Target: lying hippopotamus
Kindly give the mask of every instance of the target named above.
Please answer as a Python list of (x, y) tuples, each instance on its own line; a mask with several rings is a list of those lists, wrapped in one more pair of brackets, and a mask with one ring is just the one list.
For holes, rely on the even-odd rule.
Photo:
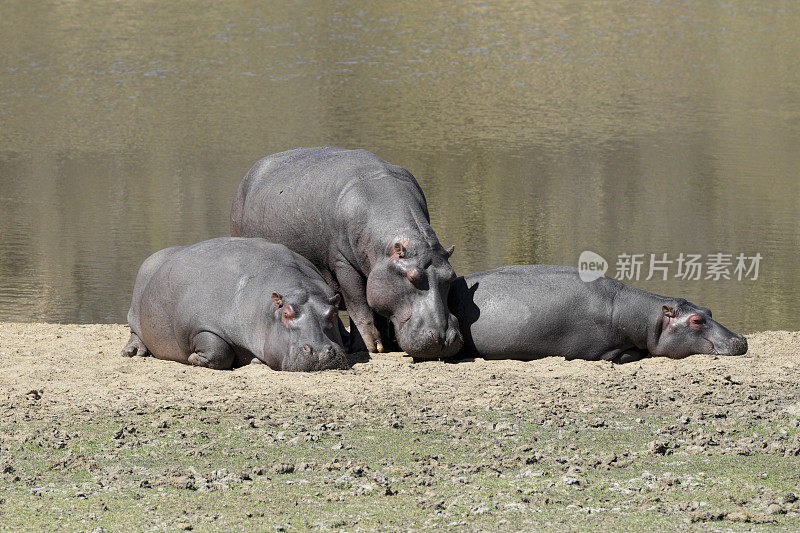
[(347, 311), (369, 351), (384, 351), (384, 341), (378, 332), (373, 311), (391, 320), (401, 349), (418, 358), (439, 358), (454, 355), (463, 345), (458, 323), (447, 307), (448, 289), (456, 274), (448, 260), (454, 249), (443, 249), (430, 225), (426, 200), (415, 178), (405, 169), (388, 163), (368, 151), (328, 148), (298, 148), (263, 158), (252, 167), (239, 186), (231, 211), (231, 235), (263, 238), (283, 244), (310, 260), (334, 289), (341, 291)]
[(137, 275), (128, 320), (132, 334), (122, 353), (126, 356), (144, 355), (217, 369), (226, 369), (260, 361), (275, 370), (305, 371), (346, 368), (347, 363), (341, 343), (341, 332), (337, 309), (339, 297), (325, 282), (310, 262), (281, 245), (270, 243), (262, 239), (218, 238), (191, 245), (171, 247), (157, 252), (144, 261)]
[(631, 287), (611, 278), (603, 277), (587, 282), (580, 280), (578, 269), (562, 266), (520, 265), (504, 267), (459, 278), (452, 284), (449, 297), (450, 308), (461, 324), (465, 344), (458, 356), (476, 356), (489, 359), (515, 359), (530, 360), (545, 356), (562, 356), (568, 359), (607, 360), (622, 363), (634, 361), (650, 356), (663, 356), (678, 359), (694, 354), (743, 355), (747, 350), (746, 338), (730, 331), (713, 319), (709, 308), (697, 306), (683, 299), (665, 297)]

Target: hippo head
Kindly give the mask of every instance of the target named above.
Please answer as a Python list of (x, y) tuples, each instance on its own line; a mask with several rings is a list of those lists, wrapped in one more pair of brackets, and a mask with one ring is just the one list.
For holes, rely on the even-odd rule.
[(264, 346), (264, 360), (272, 369), (288, 371), (309, 371), (348, 368), (339, 327), (338, 308), (339, 294), (327, 299), (300, 292), (284, 295), (272, 292), (272, 318), (270, 327)]
[(453, 355), (461, 348), (463, 341), (456, 317), (450, 313), (447, 304), (449, 288), (456, 275), (448, 260), (453, 251), (452, 247), (447, 251), (437, 242), (433, 245), (421, 240), (398, 237), (392, 241), (385, 251), (385, 255), (375, 262), (367, 280), (366, 292), (368, 305), (375, 311), (391, 320), (401, 348), (410, 355), (424, 359), (445, 358)]
[(675, 303), (663, 306), (657, 319), (660, 323), (661, 332), (657, 339), (656, 346), (650, 350), (651, 354), (657, 356), (663, 356), (678, 359), (694, 354), (737, 355), (745, 354), (748, 348), (747, 339), (743, 336), (732, 332), (719, 323), (712, 319), (711, 309), (699, 307), (685, 300), (677, 300)]

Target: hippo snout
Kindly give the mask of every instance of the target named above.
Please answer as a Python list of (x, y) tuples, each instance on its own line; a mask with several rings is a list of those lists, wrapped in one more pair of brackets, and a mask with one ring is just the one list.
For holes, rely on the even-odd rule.
[(327, 345), (318, 356), (319, 362), (319, 370), (330, 369), (345, 369), (349, 367), (348, 362), (343, 349), (331, 345)]
[(461, 348), (463, 344), (463, 339), (454, 317), (446, 329), (425, 328), (420, 331), (410, 327), (408, 323), (399, 330), (397, 336), (400, 347), (411, 356), (422, 359), (434, 359), (447, 358), (456, 354)]
[(344, 350), (340, 347), (330, 344), (323, 345), (318, 348), (312, 346), (308, 344), (303, 344), (291, 350), (289, 356), (283, 365), (283, 370), (288, 371), (313, 371), (333, 369), (345, 369), (349, 367)]
[(747, 338), (741, 335), (738, 335), (732, 339), (730, 343), (729, 352), (725, 355), (730, 355), (734, 356), (743, 355), (747, 352), (748, 348)]

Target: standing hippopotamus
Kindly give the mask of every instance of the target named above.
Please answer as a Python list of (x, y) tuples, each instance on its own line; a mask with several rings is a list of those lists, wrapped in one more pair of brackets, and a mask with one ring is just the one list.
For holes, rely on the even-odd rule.
[(306, 371), (348, 367), (341, 342), (337, 306), (339, 297), (325, 282), (310, 262), (281, 245), (270, 243), (262, 239), (218, 238), (191, 245), (167, 248), (150, 256), (139, 269), (128, 316), (132, 334), (122, 353), (127, 356), (152, 354), (154, 357), (218, 369), (237, 367), (253, 362), (262, 362), (276, 370)]
[(425, 197), (415, 178), (405, 169), (388, 163), (368, 151), (328, 148), (298, 148), (263, 158), (252, 167), (239, 186), (231, 211), (231, 234), (235, 236), (260, 237), (283, 244), (310, 260), (334, 289), (341, 291), (348, 312), (369, 351), (384, 351), (384, 343), (376, 327), (373, 311), (391, 320), (401, 349), (418, 358), (441, 358), (455, 354), (462, 344), (458, 323), (447, 307), (448, 289), (456, 274), (448, 260), (453, 251), (442, 248), (430, 224)]
[(449, 303), (451, 311), (457, 316), (465, 338), (464, 349), (457, 355), (499, 359), (503, 358), (529, 360), (545, 356), (562, 356), (568, 359), (607, 360), (622, 363), (634, 361), (650, 356), (663, 356), (677, 359), (695, 354), (740, 355), (747, 352), (747, 340), (714, 321), (708, 308), (698, 307), (684, 299), (664, 297), (628, 286), (611, 278), (603, 277), (587, 282), (580, 280), (578, 269), (562, 266), (518, 265), (472, 274), (456, 280), (451, 286)]

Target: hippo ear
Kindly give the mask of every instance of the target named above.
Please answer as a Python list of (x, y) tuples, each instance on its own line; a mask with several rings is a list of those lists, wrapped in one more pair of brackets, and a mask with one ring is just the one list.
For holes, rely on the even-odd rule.
[(393, 255), (397, 255), (397, 258), (402, 259), (406, 257), (406, 248), (399, 242), (395, 242), (393, 248)]
[(341, 299), (341, 294), (337, 292), (334, 296), (332, 296), (328, 301), (332, 306), (338, 307), (339, 304)]
[(283, 306), (283, 301), (282, 297), (279, 293), (275, 292), (273, 292), (271, 296), (273, 301), (275, 305), (275, 309), (277, 309)]
[(664, 315), (671, 318), (675, 318), (677, 315), (674, 308), (667, 305), (663, 305), (662, 310)]
[(445, 257), (449, 259), (452, 255), (454, 251), (455, 247), (454, 245), (445, 250)]

